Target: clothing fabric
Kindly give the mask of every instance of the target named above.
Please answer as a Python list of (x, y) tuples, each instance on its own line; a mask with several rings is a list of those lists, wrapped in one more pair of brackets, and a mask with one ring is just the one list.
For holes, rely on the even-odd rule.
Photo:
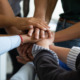
[(64, 11), (65, 12), (61, 14), (60, 17), (65, 19), (72, 20), (80, 20), (80, 9), (79, 11), (80, 7), (80, 0), (61, 0), (63, 9)]
[[(13, 68), (12, 75), (16, 73), (22, 66), (24, 64), (19, 63), (16, 58), (16, 56), (20, 56), (19, 55), (16, 48), (10, 51), (9, 52), (9, 53), (11, 60)], [(5, 30), (4, 29), (0, 29), (0, 34), (7, 34)], [(8, 76), (7, 75), (7, 77), (8, 77)]]
[[(34, 62), (34, 64), (36, 69), (37, 75), (38, 73), (39, 80), (80, 80), (80, 75), (78, 71), (67, 71), (62, 68), (57, 64), (55, 59), (54, 58), (53, 54), (49, 51), (45, 50), (40, 51), (37, 55), (36, 53), (36, 55), (33, 62)], [(36, 52), (38, 51), (37, 49)]]
[[(54, 44), (57, 46), (59, 46), (68, 48), (72, 48), (74, 46), (80, 47), (80, 39), (73, 39), (75, 40), (70, 40), (62, 42), (58, 42)], [(66, 23), (68, 22), (64, 21), (65, 22), (59, 21), (57, 25), (56, 33), (58, 31), (59, 31), (63, 30), (73, 25), (74, 24)], [(67, 70), (71, 70), (66, 64), (59, 60), (60, 66), (65, 69)], [(76, 19), (75, 22), (77, 22)]]
[(12, 76), (10, 80), (34, 80), (34, 75), (35, 71), (34, 68), (34, 64), (31, 62), (26, 63), (24, 66), (22, 66), (18, 72), (14, 75)]
[(34, 43), (32, 50), (33, 57), (35, 57), (40, 51), (45, 50), (46, 50), (53, 54), (53, 56), (57, 63), (59, 64), (59, 62), (58, 57), (56, 53), (49, 49), (44, 48), (35, 44)]
[[(79, 65), (76, 65), (79, 64), (79, 59), (78, 61), (77, 59), (80, 53), (80, 47), (72, 47), (72, 48), (69, 53), (67, 59), (67, 65), (73, 70), (78, 70), (76, 69), (80, 67), (75, 67)], [(80, 57), (79, 56), (79, 58), (80, 58)], [(78, 62), (78, 63), (77, 63), (77, 62)]]
[[(30, 62), (26, 64), (13, 76), (12, 77), (10, 80), (39, 80), (39, 78), (37, 77), (35, 68), (33, 63), (31, 62)], [(40, 52), (40, 51), (45, 50), (50, 52), (54, 58), (57, 64), (59, 64), (58, 58), (56, 54), (52, 51), (48, 49), (42, 47), (35, 44), (34, 44), (32, 49), (32, 53), (34, 57)]]
[(21, 0), (8, 0), (12, 8), (15, 15), (15, 16), (19, 14), (20, 14), (20, 9), (21, 11), (20, 4)]
[(19, 46), (21, 42), (21, 40), (19, 36), (17, 35), (15, 36), (4, 37), (0, 37), (0, 55), (6, 52), (8, 52), (8, 51), (13, 49)]
[[(80, 73), (79, 75), (80, 69), (80, 54), (78, 54), (78, 52), (80, 48), (76, 47), (73, 47), (70, 51), (68, 55), (67, 62), (69, 65), (68, 61), (69, 63), (68, 59), (69, 61), (70, 59), (69, 55), (70, 57), (72, 52), (74, 54), (76, 53), (77, 50), (77, 52), (76, 56), (74, 55), (74, 57), (72, 57), (71, 58), (72, 61), (73, 59), (72, 63), (74, 60), (73, 61), (74, 58), (75, 57), (76, 57), (75, 66), (76, 64), (76, 71), (67, 71), (60, 67), (58, 63), (57, 62), (57, 57), (56, 59), (54, 54), (57, 54), (55, 53), (54, 53), (51, 51), (35, 44), (32, 49), (32, 53), (34, 57), (34, 65), (31, 62), (26, 64), (9, 80), (19, 80), (17, 79), (22, 80), (80, 80)], [(35, 72), (37, 72), (38, 76), (39, 77), (35, 76)], [(77, 49), (76, 51), (74, 50)], [(73, 65), (71, 62), (72, 65), (73, 67)], [(35, 65), (35, 68), (34, 66)], [(37, 78), (34, 78), (35, 77)]]

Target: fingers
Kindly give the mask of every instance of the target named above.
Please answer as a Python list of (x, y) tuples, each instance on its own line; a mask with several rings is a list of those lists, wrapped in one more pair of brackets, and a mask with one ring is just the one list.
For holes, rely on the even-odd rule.
[(30, 46), (32, 44), (27, 43), (29, 44), (25, 44), (25, 45), (22, 52), (22, 56), (26, 56), (27, 52), (26, 52)]
[(35, 39), (39, 39), (39, 35), (40, 31), (38, 28), (35, 28), (35, 34), (34, 32), (35, 36)]
[(41, 38), (45, 38), (45, 31), (43, 30), (41, 30), (40, 35)]
[(28, 32), (29, 37), (30, 35), (31, 37), (34, 31), (33, 27), (32, 30), (31, 28)]
[(18, 62), (24, 64), (28, 63), (22, 58), (23, 57), (18, 56), (16, 57)]
[(50, 30), (47, 31), (48, 33), (49, 38), (53, 37), (52, 36), (52, 34)]
[(32, 62), (33, 58), (32, 51), (33, 44), (30, 44), (32, 45), (28, 48), (27, 52), (27, 56)]

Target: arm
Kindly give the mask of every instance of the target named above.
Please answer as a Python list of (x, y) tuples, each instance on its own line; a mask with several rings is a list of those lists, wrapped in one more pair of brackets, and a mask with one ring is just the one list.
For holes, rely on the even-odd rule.
[[(35, 18), (22, 18), (10, 17), (2, 15), (0, 15), (0, 28), (11, 28), (13, 26), (18, 29), (21, 30), (30, 30), (28, 29), (33, 28), (32, 26), (30, 27), (28, 26), (33, 25), (35, 27), (37, 27), (44, 30), (47, 28), (46, 23), (43, 23)], [(41, 23), (40, 24), (40, 22), (41, 22)]]
[(54, 11), (57, 1), (58, 0), (42, 0), (44, 1), (39, 0), (35, 0), (35, 10), (34, 17), (39, 18), (47, 22), (48, 24), (51, 18), (52, 12)]
[[(14, 35), (16, 36), (12, 35), (0, 35), (0, 54), (2, 54), (17, 47), (21, 45), (20, 44), (30, 43), (34, 43), (40, 41), (38, 40), (37, 40), (32, 37), (27, 36), (27, 34), (23, 35)], [(26, 47), (26, 46), (25, 45), (25, 47)]]
[(70, 49), (68, 48), (60, 47), (52, 45), (50, 45), (50, 49), (56, 53), (60, 60), (64, 62), (65, 63), (67, 63), (67, 56), (69, 53)]
[(0, 37), (0, 54), (2, 54), (17, 47), (20, 45), (21, 41), (20, 37), (18, 36), (9, 36), (7, 37)]
[(70, 27), (63, 30), (59, 31), (55, 33), (55, 38), (54, 42), (60, 42), (74, 39), (79, 38), (80, 38), (80, 22), (78, 22), (78, 23)]
[[(0, 0), (0, 14), (5, 15), (10, 17), (14, 17), (15, 16), (12, 10), (8, 1), (9, 0)], [(5, 28), (6, 32), (10, 34), (20, 34), (21, 32), (21, 31), (13, 27), (9, 28)]]
[(68, 65), (70, 69), (71, 68), (73, 70), (79, 70), (80, 69), (79, 65), (80, 67), (80, 61), (79, 63), (80, 59), (80, 47), (72, 47), (71, 49), (67, 48), (60, 47), (51, 45), (50, 48), (52, 50), (58, 55), (59, 59)]
[(14, 14), (12, 8), (11, 8), (9, 3), (8, 0), (0, 0), (0, 14), (5, 15), (12, 17), (14, 17)]
[(42, 0), (44, 1), (38, 0), (34, 0), (35, 2), (35, 8), (34, 17), (41, 19), (45, 21), (45, 16), (47, 8), (47, 4), (48, 0)]
[(53, 12), (56, 6), (58, 0), (48, 0), (47, 8), (46, 13), (45, 19), (48, 24), (50, 20)]
[[(33, 62), (34, 62), (35, 67), (39, 78), (41, 80), (61, 80), (59, 79), (64, 80), (70, 80), (68, 79), (74, 80), (72, 79), (76, 80), (80, 79), (80, 78), (77, 71), (73, 72), (75, 71), (70, 71), (70, 72), (65, 70), (58, 65), (55, 59), (55, 56), (50, 52), (44, 49), (42, 50), (40, 50), (42, 48), (34, 46), (33, 45), (33, 49), (38, 53), (35, 57)], [(39, 45), (42, 46), (44, 45)], [(38, 51), (39, 49), (40, 51)]]

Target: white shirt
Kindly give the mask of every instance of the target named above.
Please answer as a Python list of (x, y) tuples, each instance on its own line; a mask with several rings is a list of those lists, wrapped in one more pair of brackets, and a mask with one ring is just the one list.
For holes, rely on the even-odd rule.
[(21, 38), (17, 35), (16, 36), (12, 36), (4, 37), (0, 37), (0, 55), (6, 52), (8, 52), (8, 51), (13, 49), (19, 46), (21, 42)]

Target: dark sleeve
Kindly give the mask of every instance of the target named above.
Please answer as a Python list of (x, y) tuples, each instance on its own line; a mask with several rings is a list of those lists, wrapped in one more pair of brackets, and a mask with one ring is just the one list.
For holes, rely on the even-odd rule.
[(33, 60), (36, 69), (37, 75), (38, 73), (39, 80), (80, 80), (80, 78), (77, 72), (75, 71), (76, 72), (71, 71), (69, 72), (65, 70), (60, 67), (59, 66), (55, 60), (52, 54), (53, 53), (51, 53), (48, 51), (44, 50), (40, 52), (35, 56), (34, 61)]
[(77, 55), (76, 64), (76, 69), (79, 73), (80, 71), (80, 52), (78, 56)]

